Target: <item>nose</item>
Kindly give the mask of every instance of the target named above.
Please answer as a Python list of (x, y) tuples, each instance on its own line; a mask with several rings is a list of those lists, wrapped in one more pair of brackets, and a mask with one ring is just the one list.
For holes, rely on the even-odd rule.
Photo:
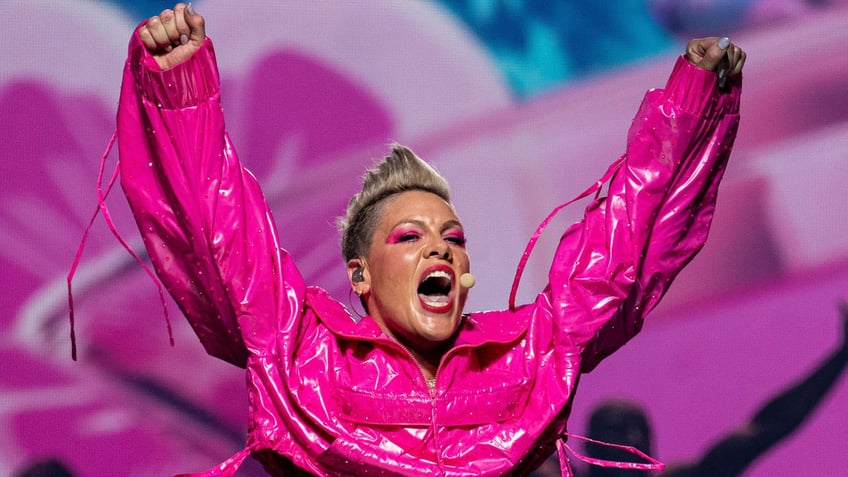
[(445, 260), (451, 260), (451, 249), (448, 243), (444, 239), (440, 238), (432, 240), (428, 243), (425, 249), (425, 258), (436, 257), (441, 258)]

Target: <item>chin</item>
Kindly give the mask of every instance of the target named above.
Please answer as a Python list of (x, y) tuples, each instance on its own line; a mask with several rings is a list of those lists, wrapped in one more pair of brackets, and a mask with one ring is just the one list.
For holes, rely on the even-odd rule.
[[(421, 332), (421, 337), (426, 340), (433, 343), (443, 343), (453, 338), (459, 328), (460, 320), (460, 316), (454, 317), (437, 316), (435, 317), (428, 317), (426, 321), (438, 321), (438, 323), (429, 323), (436, 326), (424, 326), (423, 334)], [(446, 320), (450, 320), (450, 324), (444, 322)]]

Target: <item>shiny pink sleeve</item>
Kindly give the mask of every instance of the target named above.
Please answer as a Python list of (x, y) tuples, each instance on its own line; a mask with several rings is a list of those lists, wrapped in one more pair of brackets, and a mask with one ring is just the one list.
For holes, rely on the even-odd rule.
[(594, 199), (586, 208), (583, 220), (566, 231), (559, 244), (549, 276), (549, 291), (555, 320), (559, 323), (564, 340), (583, 352), (583, 371), (589, 371), (602, 359), (621, 346), (641, 329), (644, 317), (660, 300), (677, 274), (701, 249), (707, 237), (715, 206), (717, 190), (734, 142), (738, 125), (741, 77), (731, 78), (725, 90), (717, 88), (716, 74), (696, 67), (680, 56), (665, 88), (647, 93), (629, 131), (626, 151), (608, 184), (607, 193)]
[(209, 354), (241, 366), (245, 365), (248, 349), (262, 347), (261, 340), (273, 337), (282, 324), (277, 319), (295, 320), (300, 311), (305, 293), (301, 277), (286, 253), (278, 245), (277, 232), (269, 209), (254, 177), (242, 167), (226, 133), (219, 95), (219, 78), (212, 44), (209, 39), (187, 62), (163, 72), (145, 50), (136, 33), (132, 37), (125, 67), (118, 114), (118, 130), (121, 182), (156, 273), (186, 317)]

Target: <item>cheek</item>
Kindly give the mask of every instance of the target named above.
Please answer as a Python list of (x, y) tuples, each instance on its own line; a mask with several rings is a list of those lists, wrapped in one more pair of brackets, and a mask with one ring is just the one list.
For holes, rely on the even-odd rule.
[(398, 251), (395, 253), (390, 253), (382, 254), (380, 258), (381, 266), (374, 270), (375, 283), (379, 282), (380, 285), (388, 289), (395, 289), (405, 287), (410, 279), (414, 276), (417, 263), (415, 259), (417, 254), (412, 252)]
[(454, 255), (458, 262), (463, 269), (470, 269), (470, 257), (466, 249), (461, 248), (456, 251)]

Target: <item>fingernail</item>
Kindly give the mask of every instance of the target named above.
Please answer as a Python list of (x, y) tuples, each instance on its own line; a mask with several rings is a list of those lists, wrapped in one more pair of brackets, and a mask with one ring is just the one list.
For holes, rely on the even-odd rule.
[(727, 37), (722, 37), (718, 43), (719, 48), (723, 50), (727, 48), (730, 44), (730, 39)]
[(185, 45), (188, 41), (189, 39), (187, 35), (183, 34), (180, 37), (180, 43), (181, 45)]
[(725, 69), (721, 69), (718, 73), (718, 85), (723, 88), (725, 86), (727, 77), (726, 76), (726, 71)]
[(167, 45), (164, 49), (165, 52), (171, 52), (173, 50), (173, 46), (169, 45)]
[(188, 3), (186, 7), (187, 12), (188, 10), (189, 15), (194, 16), (195, 14), (195, 12), (191, 3)]

